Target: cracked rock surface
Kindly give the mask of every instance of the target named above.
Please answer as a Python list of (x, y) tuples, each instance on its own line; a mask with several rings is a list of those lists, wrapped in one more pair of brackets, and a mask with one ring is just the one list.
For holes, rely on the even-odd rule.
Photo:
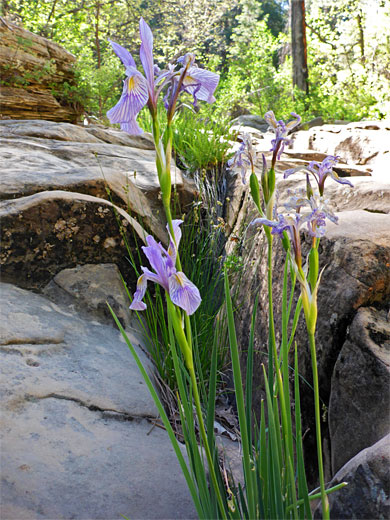
[[(195, 518), (191, 500), (177, 460), (165, 431), (152, 425), (158, 414), (156, 407), (121, 335), (99, 314), (105, 298), (104, 284), (118, 276), (116, 266), (84, 266), (82, 270), (70, 270), (59, 274), (57, 288), (51, 284), (46, 291), (52, 299), (8, 284), (0, 284), (2, 321), (0, 325), (1, 391), (3, 408), (1, 430), (2, 516), (3, 520), (40, 519), (120, 519), (122, 515), (135, 519), (158, 518)], [(152, 368), (138, 345), (142, 343), (142, 336), (131, 321), (124, 320), (129, 336), (147, 367)], [(119, 313), (124, 313), (124, 296), (119, 294), (114, 301)], [(86, 302), (89, 291), (93, 296), (90, 304)], [(78, 311), (81, 302), (85, 312)]]

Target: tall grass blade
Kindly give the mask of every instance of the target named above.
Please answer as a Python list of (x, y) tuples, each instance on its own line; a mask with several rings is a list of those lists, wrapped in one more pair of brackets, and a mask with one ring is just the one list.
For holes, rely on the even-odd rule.
[(254, 345), (254, 340), (255, 322), (258, 304), (258, 295), (256, 295), (252, 316), (247, 358), (246, 377), (246, 383), (245, 387), (246, 391), (246, 397), (245, 401), (246, 405), (246, 412), (248, 443), (252, 446), (253, 442), (252, 441), (252, 403), (253, 381), (253, 367)]
[(227, 272), (225, 270), (225, 293), (227, 313), (230, 346), (233, 372), (234, 384), (241, 436), (243, 455), (243, 463), (245, 480), (249, 514), (250, 518), (255, 518), (256, 512), (256, 507), (255, 484), (254, 480), (255, 473), (252, 469), (251, 463), (252, 455), (252, 447), (249, 443), (247, 432), (246, 413), (245, 408), (243, 387), (236, 334), (235, 329), (234, 318), (228, 278)]
[(282, 470), (281, 449), (280, 432), (279, 413), (277, 409), (274, 409), (275, 401), (272, 397), (271, 394), (265, 367), (263, 366), (265, 385), (267, 400), (267, 406), (269, 434), (269, 442), (268, 446), (270, 458), (269, 462), (268, 473), (269, 477), (273, 479), (273, 485), (269, 488), (273, 507), (273, 511), (270, 512), (275, 515), (274, 518), (284, 520), (284, 512), (282, 486)]
[(131, 353), (155, 403), (167, 432), (185, 478), (198, 514), (200, 518), (205, 518), (202, 506), (199, 500), (198, 493), (190, 474), (185, 460), (163, 406), (149, 376), (144, 368), (138, 355), (111, 306), (107, 303), (109, 309)]

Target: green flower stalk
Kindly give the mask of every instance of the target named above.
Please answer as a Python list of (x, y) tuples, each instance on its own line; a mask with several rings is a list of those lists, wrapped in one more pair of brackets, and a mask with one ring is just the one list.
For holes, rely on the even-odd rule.
[[(251, 224), (261, 224), (264, 228), (268, 243), (268, 287), (269, 309), (269, 365), (267, 387), (271, 392), (274, 386), (273, 377), (273, 369), (276, 376), (276, 391), (280, 400), (280, 410), (282, 422), (281, 430), (285, 439), (286, 470), (290, 484), (292, 503), (288, 510), (295, 516), (298, 504), (303, 502), (296, 499), (293, 466), (293, 445), (291, 435), (290, 401), (289, 397), (287, 355), (293, 336), (287, 342), (287, 317), (286, 312), (290, 313), (291, 301), (287, 310), (286, 284), (287, 268), (286, 264), (283, 298), (283, 327), (281, 355), (283, 370), (283, 375), (280, 370), (274, 328), (272, 290), (272, 243), (274, 234), (280, 235), (291, 266), (293, 285), (297, 279), (302, 291), (294, 320), (293, 331), (295, 330), (300, 308), (303, 308), (309, 340), (312, 363), (315, 409), (316, 433), (319, 475), (322, 505), (324, 518), (329, 518), (329, 506), (325, 486), (322, 455), (321, 425), (317, 361), (315, 345), (315, 333), (318, 313), (317, 302), (317, 295), (321, 277), (319, 270), (319, 241), (325, 230), (325, 218), (337, 223), (337, 218), (328, 207), (323, 195), (325, 178), (330, 176), (339, 182), (351, 185), (349, 181), (339, 179), (332, 171), (332, 166), (336, 163), (338, 158), (331, 156), (327, 158), (320, 164), (312, 162), (306, 169), (306, 190), (294, 193), (290, 201), (285, 204), (285, 213), (279, 214), (275, 205), (275, 165), (288, 141), (287, 133), (300, 123), (300, 117), (293, 113), (295, 120), (286, 124), (282, 121), (277, 121), (272, 111), (265, 115), (266, 120), (275, 132), (275, 137), (272, 141), (272, 162), (268, 170), (264, 153), (261, 177), (261, 190), (254, 168), (256, 154), (253, 149), (250, 136), (246, 134), (241, 137), (242, 143), (234, 156), (229, 162), (229, 166), (241, 167), (242, 180), (245, 184), (246, 169), (251, 168), (250, 189), (252, 197), (260, 215)], [(300, 233), (304, 225), (312, 237), (312, 246), (305, 263), (303, 258)], [(316, 197), (310, 183), (309, 173), (313, 174), (318, 184), (320, 194)], [(302, 461), (298, 461), (301, 477), (303, 469)], [(298, 169), (286, 171), (286, 177)], [(273, 406), (270, 392), (268, 406)]]

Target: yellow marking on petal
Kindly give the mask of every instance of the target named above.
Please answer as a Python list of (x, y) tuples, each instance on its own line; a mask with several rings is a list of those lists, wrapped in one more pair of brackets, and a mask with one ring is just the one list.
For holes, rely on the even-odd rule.
[(141, 78), (136, 75), (133, 76), (129, 77), (128, 77), (126, 81), (127, 93), (129, 94), (134, 91), (136, 92), (138, 90), (139, 92), (139, 86), (141, 82)]
[(183, 84), (186, 85), (192, 85), (197, 82), (194, 78), (188, 75), (186, 75), (183, 81)]
[(137, 285), (137, 289), (142, 285), (144, 278), (145, 275), (143, 274), (138, 278)]
[(128, 77), (128, 90), (132, 90), (133, 89), (135, 84), (134, 77), (130, 77), (129, 79)]
[(178, 283), (181, 287), (184, 287), (185, 285), (184, 280), (183, 273), (177, 272), (179, 273), (175, 273), (175, 275), (174, 275)]

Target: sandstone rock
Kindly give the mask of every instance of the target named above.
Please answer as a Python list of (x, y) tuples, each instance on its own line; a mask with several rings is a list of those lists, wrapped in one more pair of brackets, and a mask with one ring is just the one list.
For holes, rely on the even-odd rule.
[(73, 86), (75, 82), (73, 69), (76, 58), (59, 45), (32, 33), (1, 18), (0, 23), (0, 71), (2, 79), (2, 86), (0, 96), (1, 112), (0, 116), (25, 119), (46, 119), (54, 121), (65, 121), (76, 122), (83, 110), (80, 101), (76, 102), (67, 96), (64, 84)]
[(36, 147), (39, 142), (43, 148), (45, 144), (61, 144), (55, 141), (59, 141), (85, 143), (101, 143), (102, 140), (98, 137), (95, 137), (93, 132), (87, 131), (86, 127), (68, 123), (60, 123), (51, 121), (35, 120), (22, 120), (13, 119), (9, 120), (4, 120), (0, 121), (0, 129), (2, 138), (7, 139), (33, 138), (32, 141)]
[[(43, 121), (0, 121), (0, 129), (4, 137), (0, 151), (0, 156), (3, 166), (3, 173), (0, 184), (0, 199), (22, 197), (46, 190), (56, 190), (60, 189), (84, 193), (103, 198), (108, 198), (107, 187), (115, 203), (136, 214), (146, 227), (150, 230), (163, 242), (167, 240), (164, 211), (159, 196), (159, 186), (155, 162), (155, 152), (151, 150), (149, 138), (143, 136), (139, 139), (118, 131), (92, 128), (88, 129), (79, 126)], [(194, 184), (172, 165), (172, 182), (177, 191), (183, 208), (192, 201), (195, 193)], [(111, 140), (115, 143), (122, 142), (127, 144), (110, 144)]]
[(262, 132), (266, 132), (268, 128), (268, 123), (261, 117), (257, 115), (249, 114), (245, 114), (239, 116), (230, 122), (232, 126), (238, 126), (249, 127), (253, 128)]
[[(339, 491), (329, 495), (330, 511), (330, 517), (339, 520), (351, 519), (355, 520), (384, 519), (389, 518), (390, 512), (390, 435), (387, 435), (372, 446), (361, 451), (339, 470), (330, 483), (329, 487), (346, 481), (348, 485)], [(316, 519), (322, 518), (320, 507), (315, 514)]]
[[(65, 518), (103, 520), (121, 520), (125, 517), (136, 519), (193, 519), (197, 518), (179, 466), (166, 433), (143, 419), (124, 418), (120, 415), (91, 410), (71, 400), (54, 397), (30, 402), (23, 414), (5, 416), (9, 426), (2, 442), (2, 475), (3, 479), (2, 504), (2, 519), (7, 520), (37, 520)], [(124, 380), (123, 392), (127, 386)]]
[[(0, 337), (2, 413), (1, 436), (1, 499), (3, 520), (72, 518), (79, 519), (120, 519), (123, 515), (130, 518), (196, 518), (194, 508), (177, 460), (165, 431), (152, 426), (158, 412), (127, 347), (118, 331), (109, 326), (97, 322), (94, 316), (86, 317), (74, 312), (71, 305), (51, 301), (43, 296), (1, 283), (2, 320)], [(128, 334), (145, 365), (151, 369), (146, 357), (138, 347), (142, 340), (141, 331), (128, 328)]]
[(390, 177), (390, 121), (363, 121), (344, 125), (324, 125), (320, 127), (316, 127), (306, 131), (300, 131), (293, 134), (290, 147), (294, 150), (311, 149), (330, 155), (339, 155), (342, 162), (347, 164), (354, 163), (371, 169), (381, 179), (389, 181)]
[[(311, 150), (302, 150), (296, 151), (286, 150), (279, 162), (278, 160), (276, 171), (280, 172), (284, 172), (286, 169), (293, 168), (300, 166), (307, 166), (312, 161), (322, 162), (328, 154), (325, 154)], [(350, 165), (343, 162), (338, 162), (336, 166), (332, 169), (341, 177), (353, 177), (366, 176), (370, 178), (372, 170), (366, 167), (362, 167), (355, 164)]]
[(52, 299), (70, 302), (78, 311), (87, 312), (91, 315), (95, 315), (101, 322), (113, 323), (113, 319), (107, 304), (108, 302), (124, 328), (134, 326), (134, 320), (137, 325), (139, 320), (134, 314), (129, 312), (129, 298), (118, 268), (115, 264), (92, 264), (80, 265), (73, 269), (64, 269), (58, 273), (43, 291), (47, 295)]
[(357, 313), (349, 329), (348, 338), (341, 350), (334, 368), (331, 383), (331, 391), (329, 407), (329, 424), (332, 460), (332, 470), (335, 474), (344, 464), (360, 451), (374, 444), (388, 433), (390, 429), (388, 412), (390, 408), (389, 388), (390, 384), (390, 323), (387, 319), (387, 311), (378, 311), (373, 308), (360, 308)]
[[(0, 215), (3, 235), (1, 256), (2, 276), (3, 281), (13, 283), (26, 288), (41, 288), (49, 282), (53, 276), (63, 269), (86, 263), (106, 263), (115, 262), (120, 268), (122, 272), (128, 274), (130, 280), (135, 281), (136, 275), (126, 259), (127, 252), (114, 210), (114, 206), (109, 202), (99, 198), (70, 192), (54, 191), (41, 193), (13, 200), (0, 202)], [(117, 215), (127, 237), (131, 254), (137, 254), (134, 236), (138, 236), (140, 244), (144, 240), (145, 232), (137, 222), (120, 208), (116, 208)]]
[(133, 147), (148, 150), (154, 150), (154, 142), (151, 134), (145, 133), (141, 135), (134, 136), (114, 128), (109, 128), (98, 125), (86, 125), (84, 128), (86, 132), (96, 137), (100, 140), (107, 143)]
[[(355, 177), (350, 179), (354, 188), (334, 182), (329, 182), (326, 187), (326, 198), (334, 209), (335, 211), (356, 210), (362, 210), (366, 212), (390, 214), (390, 182), (385, 182), (375, 179), (375, 177)], [(279, 192), (279, 200), (281, 204), (288, 199), (288, 189), (292, 190), (306, 187), (306, 182), (302, 174), (297, 174), (285, 179), (281, 178), (277, 179), (277, 185)]]
[[(122, 339), (120, 333), (111, 326), (101, 324), (92, 318), (84, 319), (73, 313), (71, 308), (63, 305), (59, 302), (52, 302), (43, 296), (21, 289), (9, 284), (1, 284), (1, 302), (2, 312), (1, 335), (2, 368), (4, 377), (3, 382), (6, 399), (5, 410), (14, 412), (25, 406), (31, 401), (57, 396), (71, 400), (84, 406), (120, 413), (133, 417), (156, 417), (158, 412), (126, 345)], [(129, 329), (135, 344), (139, 345), (141, 336), (139, 332), (134, 335)], [(144, 363), (148, 365), (147, 358), (141, 353)]]

